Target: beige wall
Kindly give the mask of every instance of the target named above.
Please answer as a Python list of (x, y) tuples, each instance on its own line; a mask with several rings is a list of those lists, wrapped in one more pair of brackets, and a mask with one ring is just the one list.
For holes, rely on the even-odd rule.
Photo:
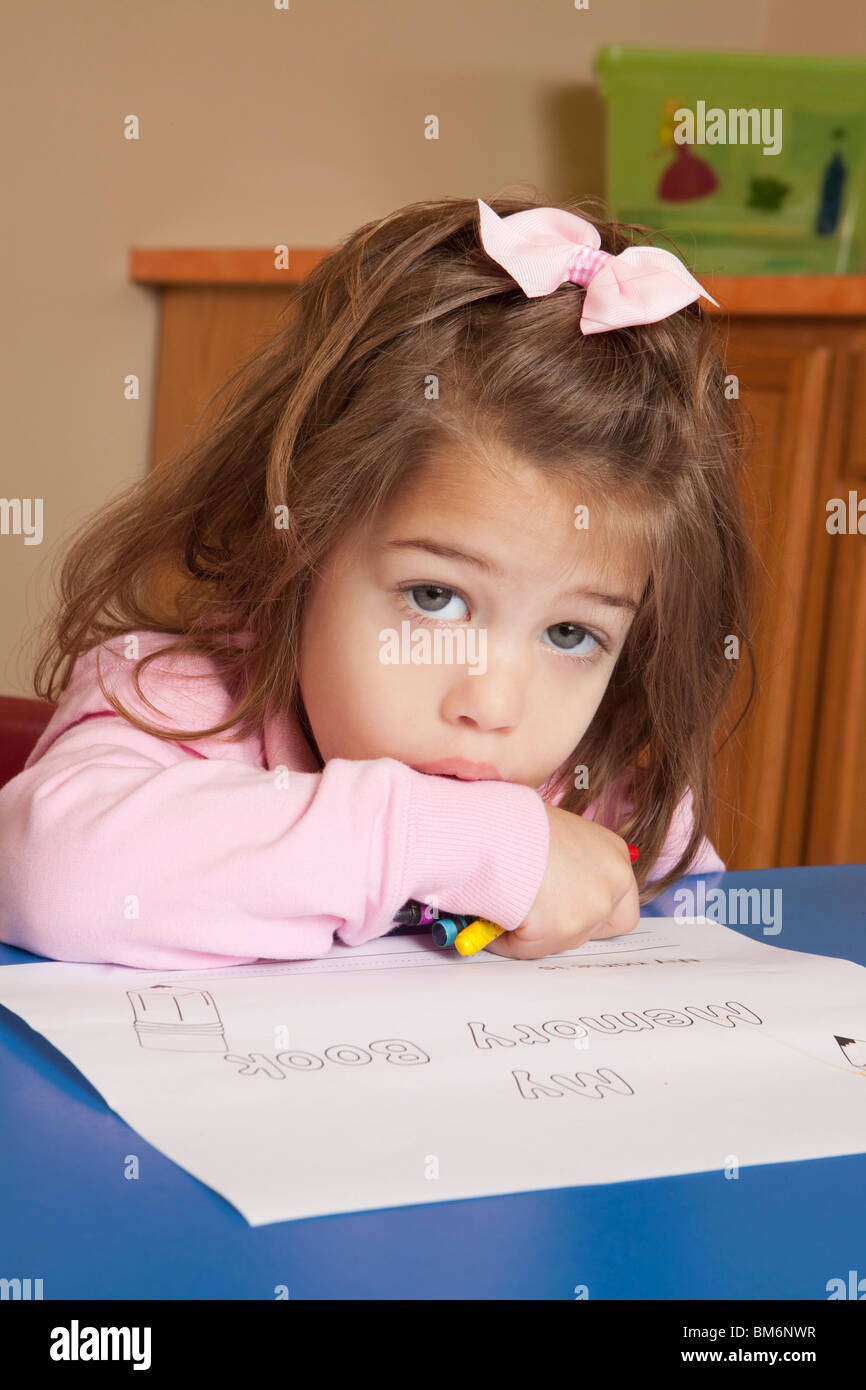
[[(859, 0), (726, 0), (711, 4), (694, 0), (590, 0), (586, 11), (562, 0), (293, 0), (284, 12), (268, 0), (86, 0), (6, 4), (0, 22), (4, 201), (3, 447), (0, 497), (43, 498), (43, 543), (25, 546), (22, 536), (0, 534), (0, 693), (30, 694), (34, 629), (50, 602), (50, 578), (65, 536), (90, 512), (142, 475), (147, 467), (157, 324), (154, 297), (125, 279), (129, 246), (330, 245), (361, 223), (407, 202), (432, 195), (491, 196), (508, 183), (529, 182), (548, 198), (603, 195), (603, 106), (590, 71), (596, 50), (609, 42), (731, 50), (863, 54), (866, 40)], [(141, 376), (142, 400), (125, 402), (122, 387), (128, 372)], [(438, 143), (424, 139), (423, 118), (433, 112), (441, 120)], [(123, 119), (133, 113), (141, 120), (141, 140), (123, 139)]]

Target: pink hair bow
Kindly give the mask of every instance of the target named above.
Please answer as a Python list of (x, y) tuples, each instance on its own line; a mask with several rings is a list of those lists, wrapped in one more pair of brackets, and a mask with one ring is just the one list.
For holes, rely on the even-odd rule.
[(676, 256), (661, 248), (632, 246), (616, 255), (602, 251), (599, 232), (593, 224), (565, 210), (554, 208), (529, 209), (500, 218), (492, 208), (478, 198), (481, 242), (488, 255), (506, 270), (530, 298), (545, 296), (567, 282), (575, 283), (586, 288), (579, 329), (585, 334), (659, 321), (702, 296), (719, 307)]

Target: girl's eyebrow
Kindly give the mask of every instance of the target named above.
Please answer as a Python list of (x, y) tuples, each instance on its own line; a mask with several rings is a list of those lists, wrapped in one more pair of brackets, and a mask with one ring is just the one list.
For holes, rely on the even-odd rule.
[[(488, 558), (471, 554), (426, 538), (412, 538), (403, 540), (393, 540), (383, 544), (382, 550), (400, 550), (409, 548), (423, 550), (443, 558), (467, 562), (474, 565), (486, 573), (498, 578), (505, 578), (504, 571)], [(606, 593), (583, 587), (579, 587), (562, 593), (559, 598), (581, 597), (592, 599), (609, 606), (637, 611), (638, 603), (627, 596)]]

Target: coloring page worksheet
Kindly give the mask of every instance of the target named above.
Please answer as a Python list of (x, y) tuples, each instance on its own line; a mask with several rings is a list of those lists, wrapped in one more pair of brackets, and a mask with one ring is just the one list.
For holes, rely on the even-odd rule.
[(704, 919), (643, 918), (634, 932), (536, 961), (515, 961), (484, 951), (467, 958), (434, 947), (428, 934), (381, 937), (358, 948), (336, 943), (325, 957), (202, 971), (143, 971), (119, 966), (51, 963), (0, 969), (0, 1002), (41, 1033), (75, 1065), (133, 1130), (236, 1207), (251, 1226), (319, 1215), (713, 1170), (732, 1174), (748, 1166), (866, 1151), (866, 969), (851, 962), (779, 949)]

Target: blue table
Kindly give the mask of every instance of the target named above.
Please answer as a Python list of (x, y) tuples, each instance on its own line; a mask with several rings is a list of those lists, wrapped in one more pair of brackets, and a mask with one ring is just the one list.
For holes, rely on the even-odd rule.
[[(287, 1285), (291, 1299), (486, 1299), (572, 1300), (576, 1286), (588, 1285), (590, 1299), (825, 1299), (827, 1281), (857, 1269), (866, 1278), (866, 1154), (743, 1169), (737, 1182), (723, 1182), (717, 1172), (308, 1219), (251, 1229), (233, 1207), (149, 1145), (120, 1119), (65, 1057), (15, 1015), (0, 1006), (0, 1276), (42, 1277), (44, 1299), (178, 1300), (213, 1299), (273, 1300), (275, 1286)], [(783, 931), (765, 936), (760, 925), (737, 927), (742, 933), (784, 948), (866, 962), (866, 865), (712, 874), (707, 886), (783, 890)], [(696, 889), (697, 879), (685, 879), (642, 911), (649, 916), (674, 916), (677, 888)], [(41, 959), (0, 944), (0, 966)], [(123, 1179), (124, 1158), (130, 1153), (140, 1157), (140, 1180)]]

